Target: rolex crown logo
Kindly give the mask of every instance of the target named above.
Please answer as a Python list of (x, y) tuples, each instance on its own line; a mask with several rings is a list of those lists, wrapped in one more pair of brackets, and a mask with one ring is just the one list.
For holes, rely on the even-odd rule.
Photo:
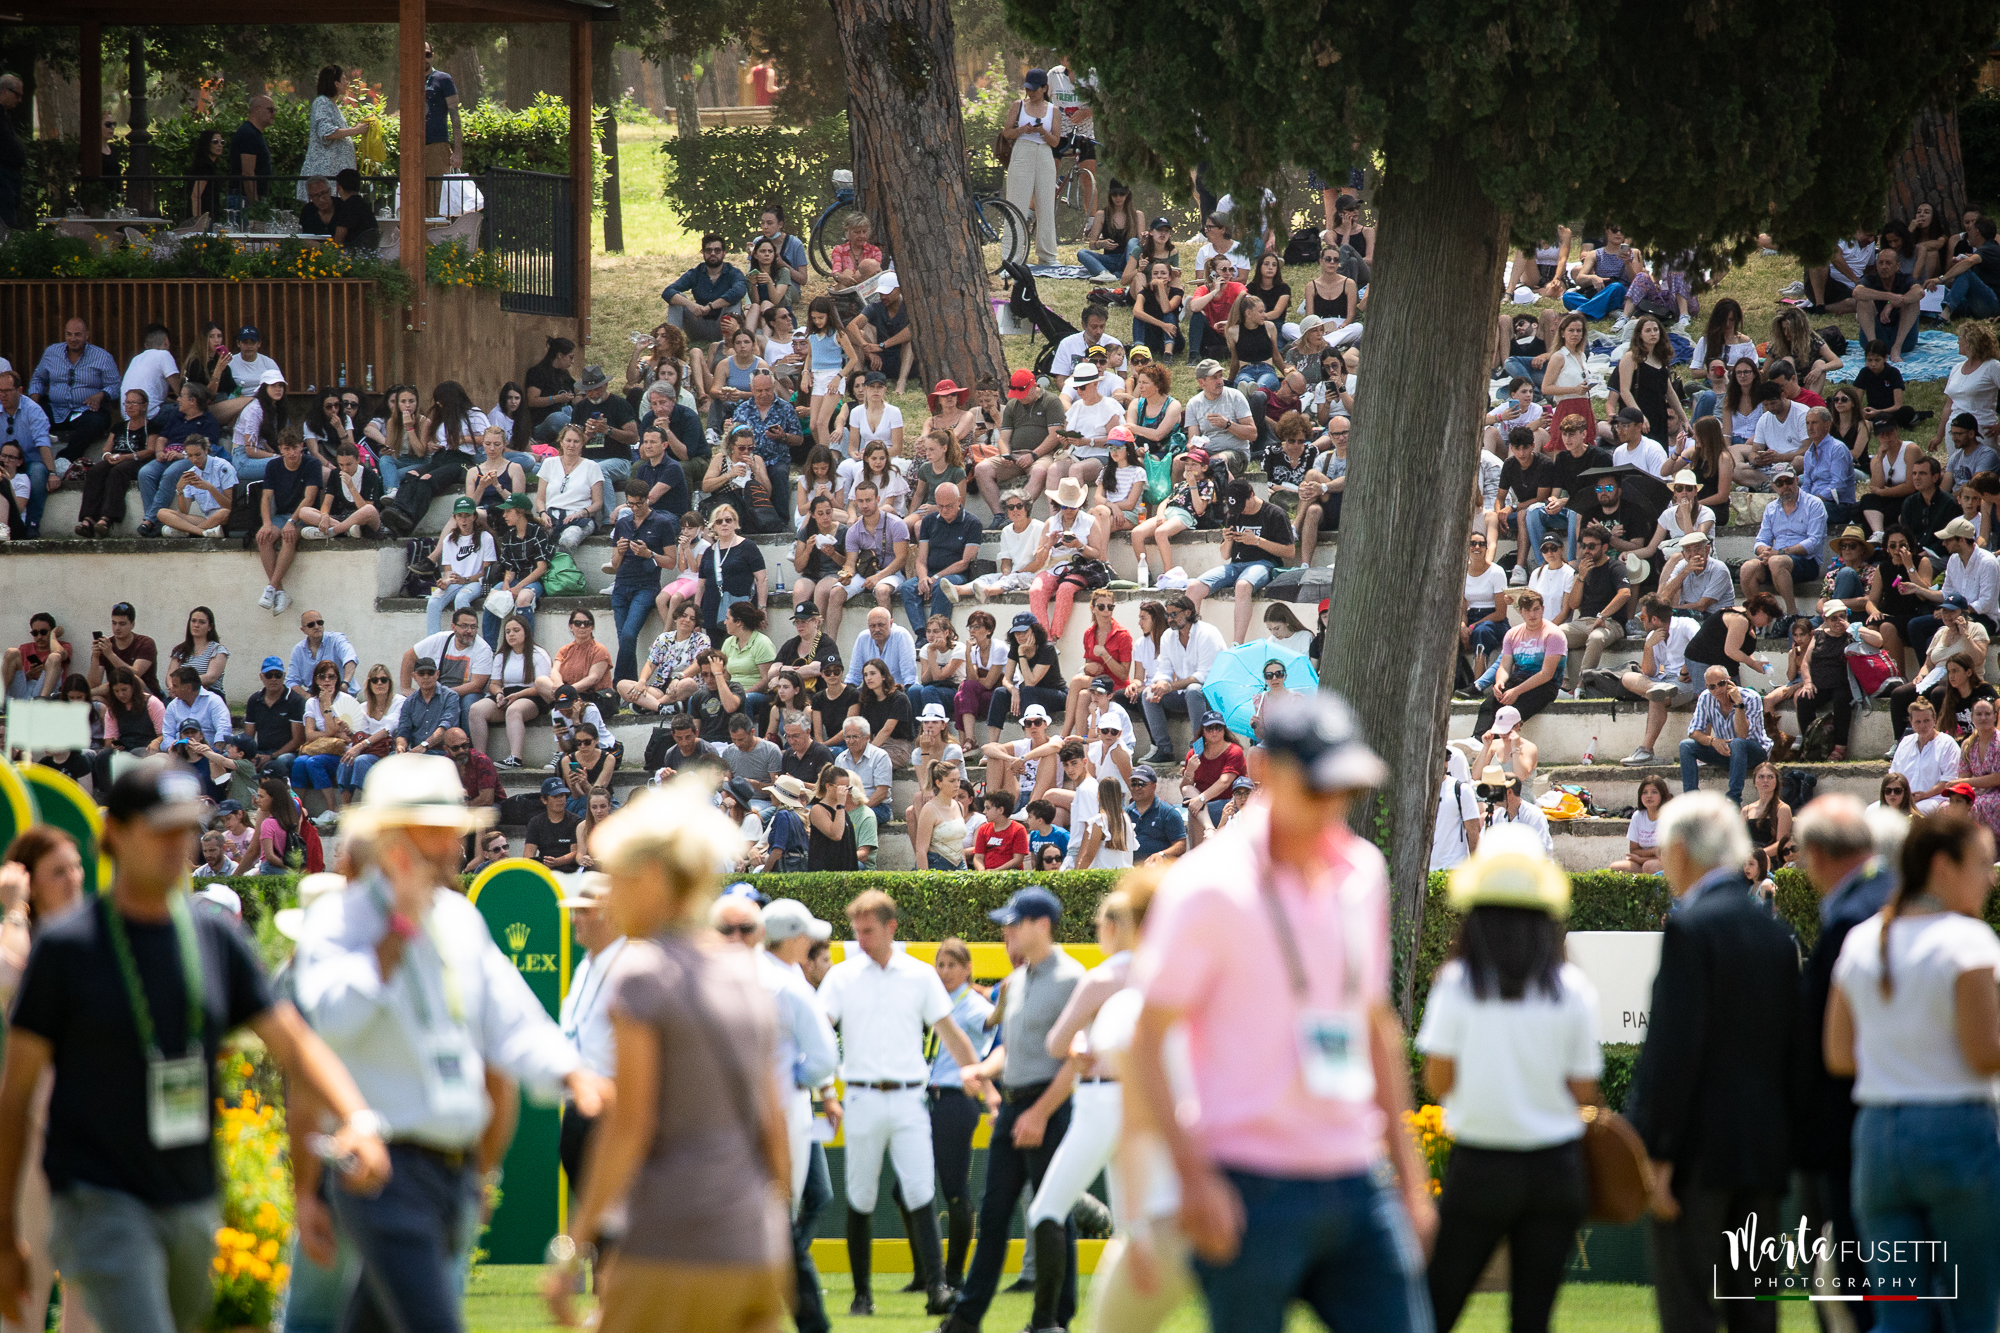
[(508, 925), (504, 930), (511, 951), (517, 953), (523, 951), (530, 934), (530, 927), (527, 923), (517, 921)]

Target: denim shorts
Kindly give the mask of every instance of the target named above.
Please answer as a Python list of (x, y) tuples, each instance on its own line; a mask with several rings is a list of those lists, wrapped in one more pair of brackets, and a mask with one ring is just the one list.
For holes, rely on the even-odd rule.
[(1198, 580), (1213, 593), (1242, 581), (1248, 582), (1253, 589), (1262, 588), (1275, 574), (1275, 565), (1267, 559), (1243, 562), (1232, 562), (1199, 576)]

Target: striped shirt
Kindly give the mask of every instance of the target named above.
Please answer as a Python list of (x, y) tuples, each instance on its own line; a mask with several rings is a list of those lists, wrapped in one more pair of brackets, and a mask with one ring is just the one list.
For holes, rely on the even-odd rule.
[[(1711, 690), (1705, 690), (1698, 696), (1688, 735), (1704, 732), (1717, 739), (1726, 741), (1738, 739), (1733, 723), (1733, 710), (1725, 711)], [(1747, 738), (1763, 749), (1770, 749), (1763, 723), (1763, 707), (1760, 695), (1756, 691), (1739, 686), (1738, 691), (1746, 717)]]

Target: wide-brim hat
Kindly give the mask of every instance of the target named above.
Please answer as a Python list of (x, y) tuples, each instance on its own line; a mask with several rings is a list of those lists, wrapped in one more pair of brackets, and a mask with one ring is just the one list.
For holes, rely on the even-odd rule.
[(1065, 477), (1056, 490), (1053, 501), (1058, 507), (1072, 509), (1080, 508), (1088, 496), (1083, 483), (1074, 477)]
[(804, 781), (790, 774), (781, 774), (772, 781), (767, 793), (772, 802), (783, 807), (796, 810), (804, 807), (811, 793)]
[(961, 407), (969, 403), (973, 390), (959, 386), (948, 377), (937, 382), (926, 398), (932, 413), (937, 410), (939, 399), (948, 396), (955, 397)]
[(395, 827), (431, 827), (473, 832), (493, 825), (498, 813), (491, 807), (467, 807), (457, 766), (446, 757), (405, 753), (384, 758), (371, 769), (364, 783), (361, 802), (345, 811), (340, 823), (344, 834), (369, 835)]
[(1452, 909), (1463, 912), (1479, 906), (1515, 907), (1543, 911), (1556, 918), (1566, 917), (1570, 903), (1569, 875), (1543, 852), (1538, 836), (1526, 826), (1509, 824), (1489, 828), (1481, 837), (1477, 851), (1449, 873), (1448, 900)]

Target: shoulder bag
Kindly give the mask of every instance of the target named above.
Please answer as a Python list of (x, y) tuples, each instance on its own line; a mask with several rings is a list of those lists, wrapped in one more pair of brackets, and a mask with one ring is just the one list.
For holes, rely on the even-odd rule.
[(1645, 1212), (1651, 1199), (1652, 1184), (1645, 1146), (1637, 1131), (1623, 1116), (1605, 1107), (1587, 1106), (1579, 1109), (1585, 1125), (1582, 1143), (1587, 1183), (1587, 1221), (1602, 1224), (1625, 1224), (1638, 1220)]
[[(1015, 141), (1007, 137), (1002, 133), (996, 133), (993, 148), (993, 156), (1000, 167), (1004, 169), (1010, 166)], [(1010, 128), (1017, 123), (1023, 105), (1018, 100), (1011, 121), (1001, 128)]]

